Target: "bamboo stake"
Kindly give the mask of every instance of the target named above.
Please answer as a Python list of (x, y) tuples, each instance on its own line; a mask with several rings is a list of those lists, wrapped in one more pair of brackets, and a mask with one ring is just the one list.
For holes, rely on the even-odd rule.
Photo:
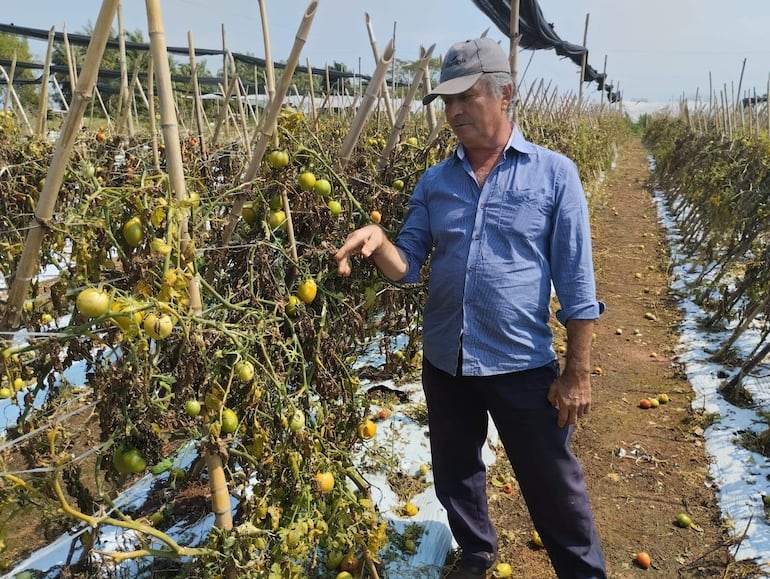
[(156, 174), (160, 174), (161, 170), (155, 114), (155, 105), (154, 59), (150, 53), (148, 65), (148, 109), (153, 157), (153, 164)]
[[(266, 88), (268, 99), (268, 106), (276, 96), (276, 89), (274, 65), (272, 55), (266, 4), (265, 0), (258, 0), (263, 36), (265, 55), (265, 62)], [(275, 129), (278, 127), (271, 127), (270, 130), (273, 134), (274, 138), (274, 146), (278, 147), (278, 133)]]
[(27, 130), (27, 134), (32, 135), (34, 132), (18, 96), (13, 86), (12, 79), (2, 66), (0, 66), (0, 71), (6, 80), (8, 89), (8, 93), (13, 101), (15, 110), (17, 110), (19, 115), (22, 119)]
[(367, 118), (376, 100), (394, 53), (392, 40), (386, 47), (377, 64), (376, 68), (357, 113), (352, 123), (351, 128), (346, 137), (339, 156), (343, 167), (348, 161), (364, 127)]
[[(122, 8), (122, 2), (118, 7), (117, 19), (118, 21), (118, 35), (120, 74), (121, 81), (120, 86), (119, 111), (122, 119), (124, 107), (129, 107), (128, 70), (125, 43), (125, 31), (123, 23)], [(127, 117), (128, 122), (127, 126), (129, 137), (134, 135), (133, 118), (129, 114)], [(119, 123), (118, 130), (123, 129)]]
[(583, 95), (583, 87), (585, 75), (585, 71), (587, 66), (587, 40), (589, 21), (590, 14), (588, 12), (586, 15), (585, 24), (583, 44), (584, 51), (582, 56), (581, 63), (580, 75), (579, 84), (579, 94), (578, 99), (579, 103), (582, 103)]
[(110, 116), (105, 105), (98, 87), (94, 86), (94, 92), (97, 97), (99, 103), (106, 120), (108, 126), (111, 130), (113, 128), (113, 124)]
[[(428, 94), (432, 90), (429, 66), (429, 60), (425, 59), (422, 68), (422, 81), (424, 90), (424, 94)], [(434, 132), (436, 125), (436, 118), (433, 106), (433, 101), (426, 106), (426, 120), (430, 133)], [(424, 49), (421, 45), (420, 50), (421, 59), (424, 54)]]
[(10, 103), (13, 98), (9, 98), (13, 89), (13, 80), (15, 75), (15, 71), (17, 59), (16, 51), (14, 51), (13, 56), (11, 63), (10, 71), (9, 75), (6, 75), (7, 83), (6, 97), (5, 98), (3, 107), (4, 111), (8, 111), (10, 107)]
[(331, 89), (331, 85), (329, 69), (328, 64), (325, 67), (326, 96), (326, 101), (328, 108), (328, 112), (332, 112), (331, 97), (332, 93)]
[[(390, 132), (387, 143), (380, 157), (378, 165), (378, 171), (382, 171), (385, 167), (391, 152), (398, 143), (399, 138), (411, 109), (411, 105), (417, 90), (422, 83), (423, 75), (416, 74), (402, 103), (396, 118), (396, 122)], [(424, 51), (422, 57), (418, 63), (417, 69), (424, 67), (430, 58), (435, 47), (435, 44)]]
[(239, 132), (243, 134), (244, 143), (248, 144), (247, 140), (246, 140), (249, 133), (247, 119), (243, 100), (244, 96), (242, 89), (242, 84), (239, 77), (232, 54), (228, 50), (227, 54), (229, 62), (232, 68), (233, 77), (236, 81), (235, 88), (238, 110), (238, 120), (240, 124), (240, 128)]
[[(223, 85), (226, 87), (230, 86), (229, 80), (227, 56), (226, 37), (226, 33), (224, 23), (221, 26), (222, 47), (223, 55)], [(225, 115), (224, 119), (225, 125), (225, 133), (228, 134), (229, 130), (229, 117)]]
[[(733, 106), (738, 107), (741, 96), (742, 84), (747, 60), (745, 57), (743, 60), (739, 81), (737, 92), (737, 99)], [(741, 128), (744, 124), (744, 107), (740, 106), (741, 120)]]
[(257, 66), (255, 64), (254, 69), (254, 74), (255, 96), (255, 106), (254, 108), (256, 120), (256, 125), (258, 125), (260, 121), (260, 110), (259, 87), (259, 83), (258, 79), (259, 75)]
[(202, 107), (197, 71), (197, 65), (195, 55), (194, 41), (191, 31), (188, 31), (188, 45), (190, 65), (194, 104), (195, 119), (198, 135), (198, 146), (202, 157), (205, 158), (205, 150), (203, 130)]
[(99, 65), (109, 36), (111, 24), (117, 9), (118, 0), (104, 0), (87, 51), (83, 74), (79, 80), (70, 111), (65, 120), (35, 211), (34, 217), (31, 221), (20, 260), (9, 292), (4, 324), (6, 328), (18, 328), (23, 303), (33, 276), (36, 272), (41, 245), (53, 214), (58, 194), (71, 153), (80, 128), (84, 112), (97, 78)]
[(443, 110), (439, 114), (437, 121), (435, 125), (429, 134), (426, 140), (426, 145), (429, 145), (437, 138), (442, 126), (445, 118)]
[(512, 96), (513, 104), (513, 121), (514, 125), (518, 123), (519, 95), (519, 62), (520, 24), (520, 0), (512, 0), (511, 7), (510, 24), (509, 28), (510, 32), (510, 54), (509, 54), (512, 76), (512, 82), (513, 92)]
[(126, 91), (126, 101), (122, 104), (117, 126), (119, 132), (125, 127), (126, 127), (130, 136), (133, 136), (132, 107), (132, 96), (136, 89), (140, 66), (140, 62), (138, 58), (134, 63), (134, 69), (130, 83)]
[(62, 101), (65, 111), (69, 111), (69, 106), (67, 102), (64, 94), (58, 81), (57, 80), (55, 75), (52, 75), (51, 78), (57, 93), (59, 97)]
[[(187, 200), (187, 194), (185, 186), (184, 171), (169, 63), (160, 5), (160, 0), (146, 0), (148, 27), (152, 57), (157, 66), (158, 95), (161, 112), (161, 124), (166, 151), (166, 158), (170, 184), (176, 199), (181, 202)], [(222, 459), (218, 449), (212, 442), (207, 449), (205, 456), (209, 477), (209, 485), (216, 527), (226, 530), (231, 530), (233, 526), (228, 487), (224, 473)], [(188, 283), (188, 291), (190, 298), (190, 309), (194, 315), (199, 315), (202, 310), (197, 274), (194, 272)], [(184, 254), (190, 240), (188, 228), (188, 210), (184, 210), (179, 224), (180, 250)]]
[(46, 57), (41, 80), (40, 103), (37, 130), (37, 135), (42, 137), (45, 133), (47, 124), (48, 96), (48, 88), (52, 55), (53, 43), (56, 28), (52, 27), (49, 31)]
[(219, 134), (222, 127), (226, 122), (229, 111), (229, 101), (235, 88), (235, 79), (233, 79), (228, 86), (226, 91), (224, 91), (223, 101), (223, 105), (220, 110), (218, 118), (212, 138), (212, 147), (215, 147), (218, 141)]
[[(167, 169), (172, 190), (177, 201), (181, 203), (187, 200), (187, 196), (176, 111), (174, 105), (173, 91), (163, 24), (159, 0), (146, 0), (148, 23), (148, 31), (150, 38), (150, 49), (157, 68), (156, 72), (161, 120), (161, 126), (165, 148)], [(190, 295), (190, 308), (196, 315), (202, 310), (197, 278), (193, 276), (188, 283), (188, 291)], [(185, 213), (180, 221), (180, 252), (184, 253), (190, 241), (188, 226), (188, 217)]]
[(248, 89), (243, 83), (243, 82), (239, 76), (238, 81), (239, 88), (243, 95), (244, 99), (244, 107), (248, 114), (247, 117), (252, 119), (255, 123), (258, 123), (257, 117), (254, 111), (254, 108), (250, 102)]
[(314, 79), (310, 62), (309, 58), (306, 58), (306, 65), (308, 73), (309, 81), (309, 85), (310, 109), (311, 119), (314, 131), (318, 129), (318, 118), (315, 101), (314, 90)]
[(607, 55), (605, 54), (604, 58), (604, 62), (602, 75), (600, 87), (601, 94), (600, 101), (600, 115), (603, 110), (606, 97), (605, 82), (606, 78), (607, 62)]
[(243, 95), (241, 91), (241, 85), (237, 73), (233, 73), (233, 78), (235, 81), (235, 88), (238, 111), (238, 123), (235, 124), (238, 128), (239, 132), (242, 136), (246, 145), (249, 144), (247, 140), (249, 132), (244, 109), (243, 99)]
[[(137, 77), (135, 87), (138, 91), (143, 103), (148, 110), (149, 108), (149, 102), (144, 90), (142, 87), (141, 81)], [(148, 75), (151, 81), (151, 75), (148, 71)]]
[[(385, 105), (386, 112), (389, 122), (389, 126), (393, 127), (395, 123), (395, 114), (390, 96), (390, 92), (387, 82), (383, 81), (382, 86), (382, 95)], [(369, 14), (365, 12), (365, 19), (368, 33), (375, 63), (379, 63), (379, 53)]]
[[(262, 128), (258, 127), (254, 137), (255, 146), (250, 164), (242, 180), (247, 183), (253, 181), (259, 172), (262, 160), (270, 139), (273, 128), (277, 126), (277, 120), (285, 96), (291, 83), (294, 72), (313, 20), (318, 4), (318, 0), (312, 0), (308, 6), (299, 28), (288, 60), (276, 91), (276, 97), (270, 102), (263, 119)], [(245, 196), (240, 196), (236, 200), (231, 210), (223, 232), (223, 246), (227, 245), (234, 231), (244, 206), (247, 200)], [(296, 259), (296, 247), (293, 241), (293, 228), (288, 203), (288, 198), (284, 189), (282, 193), (284, 208), (287, 218), (287, 230), (289, 234), (292, 251), (292, 256)]]
[(77, 81), (77, 75), (76, 68), (68, 39), (67, 29), (66, 31), (66, 24), (63, 28), (63, 40), (65, 55), (67, 59), (67, 64), (69, 73), (70, 93), (74, 95)]

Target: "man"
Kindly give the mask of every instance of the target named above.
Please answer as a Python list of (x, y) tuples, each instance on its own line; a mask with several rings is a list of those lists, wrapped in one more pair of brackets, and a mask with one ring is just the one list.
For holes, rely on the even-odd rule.
[[(594, 323), (604, 306), (596, 300), (586, 199), (574, 164), (564, 156), (527, 142), (511, 122), (512, 82), (508, 58), (498, 44), (487, 37), (454, 44), (445, 56), (439, 85), (422, 101), (426, 105), (439, 95), (444, 101), (446, 117), (460, 144), (451, 156), (425, 172), (414, 189), (405, 220), (394, 244), (376, 224), (352, 232), (335, 255), (341, 275), (350, 274), (350, 256), (360, 255), (373, 261), (383, 275), (394, 281), (415, 282), (429, 254), (431, 271), (423, 327), (423, 384), (427, 405), (435, 488), (461, 552), (460, 564), (447, 576), (457, 578), (485, 577), (496, 561), (497, 535), (488, 515), (485, 466), (480, 455), (491, 414), (534, 522), (559, 578), (605, 578), (605, 564), (580, 466), (569, 445), (576, 421), (589, 411), (591, 402), (590, 353)], [(556, 317), (566, 326), (568, 345), (566, 363), (561, 375), (549, 323), (552, 283), (561, 305)]]

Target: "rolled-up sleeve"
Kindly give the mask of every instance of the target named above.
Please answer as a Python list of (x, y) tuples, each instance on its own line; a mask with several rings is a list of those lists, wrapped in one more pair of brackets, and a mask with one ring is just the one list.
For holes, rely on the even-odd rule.
[(555, 187), (556, 195), (553, 228), (551, 240), (551, 264), (553, 285), (560, 304), (560, 310), (556, 312), (557, 319), (563, 324), (572, 319), (597, 319), (604, 310), (604, 304), (597, 300), (592, 255), (590, 225), (586, 197), (573, 161), (565, 160), (561, 168), (557, 173)]

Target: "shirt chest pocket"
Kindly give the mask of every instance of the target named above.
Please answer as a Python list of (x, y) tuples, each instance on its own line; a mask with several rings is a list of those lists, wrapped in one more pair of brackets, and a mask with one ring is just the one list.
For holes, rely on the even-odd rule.
[(547, 223), (548, 215), (550, 211), (547, 195), (544, 189), (529, 189), (527, 190), (508, 190), (500, 192), (499, 203), (495, 206), (490, 218), (502, 232), (515, 233), (531, 239), (544, 233)]

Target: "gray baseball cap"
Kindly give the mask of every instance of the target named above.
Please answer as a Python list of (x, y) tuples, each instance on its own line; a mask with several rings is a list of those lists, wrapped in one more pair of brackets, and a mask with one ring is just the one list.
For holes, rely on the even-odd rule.
[(493, 73), (500, 72), (511, 73), (510, 62), (502, 47), (495, 41), (486, 37), (455, 43), (445, 55), (440, 76), (440, 83), (427, 95), (423, 99), (423, 104), (427, 105), (440, 95), (450, 95), (459, 94), (471, 88), (484, 73)]

